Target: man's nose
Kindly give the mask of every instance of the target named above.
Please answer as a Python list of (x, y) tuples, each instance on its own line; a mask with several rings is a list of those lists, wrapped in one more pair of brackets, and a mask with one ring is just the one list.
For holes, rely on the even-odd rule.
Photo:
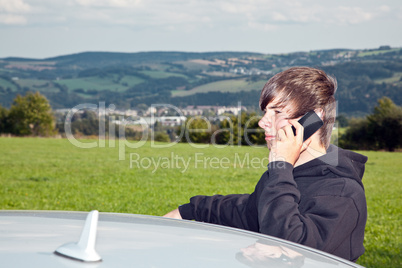
[(271, 122), (269, 122), (268, 118), (264, 117), (259, 121), (258, 125), (260, 125), (258, 126), (264, 129), (268, 127), (269, 129), (271, 126)]

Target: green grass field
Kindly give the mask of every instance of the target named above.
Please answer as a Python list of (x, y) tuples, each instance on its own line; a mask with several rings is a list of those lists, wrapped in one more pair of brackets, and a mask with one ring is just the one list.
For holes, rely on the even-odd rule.
[(379, 79), (375, 80), (375, 83), (379, 84), (384, 83), (401, 84), (402, 84), (402, 72), (395, 72), (392, 77), (383, 79)]
[(128, 87), (132, 87), (139, 84), (144, 82), (145, 80), (141, 78), (136, 76), (126, 75), (120, 80), (121, 85), (122, 84), (127, 84)]
[(125, 91), (128, 87), (129, 86), (124, 86), (118, 83), (113, 82), (113, 78), (109, 77), (102, 78), (93, 76), (95, 77), (89, 77), (69, 79), (65, 79), (59, 80), (54, 82), (68, 87), (69, 90), (80, 89), (87, 90), (91, 90), (95, 89), (99, 91), (105, 90), (118, 91)]
[(0, 78), (0, 86), (4, 88), (5, 89), (9, 88), (13, 91), (17, 91), (17, 87), (15, 85), (8, 81), (2, 78)]
[[(207, 148), (195, 148), (187, 144), (177, 144), (168, 148), (153, 148), (149, 142), (137, 149), (125, 147), (124, 160), (119, 160), (119, 147), (107, 142), (105, 146), (88, 149), (78, 148), (65, 139), (25, 138), (0, 138), (0, 209), (72, 210), (85, 211), (96, 209), (102, 212), (121, 212), (141, 214), (161, 215), (188, 201), (191, 196), (199, 194), (207, 195), (237, 193), (250, 193), (266, 168), (268, 151), (264, 148), (250, 147), (232, 147), (218, 148), (211, 146)], [(360, 258), (359, 263), (367, 267), (400, 267), (401, 261), (400, 253), (401, 245), (400, 227), (401, 223), (402, 153), (374, 152), (359, 152), (369, 157), (364, 178), (369, 212), (365, 240), (366, 253)], [(85, 144), (99, 140), (84, 140)], [(189, 161), (186, 167), (181, 160)], [(158, 142), (155, 146), (167, 146)]]
[(179, 61), (175, 62), (175, 63), (183, 65), (186, 68), (192, 71), (194, 70), (199, 71), (207, 71), (209, 67), (210, 66), (206, 64), (202, 64), (195, 62), (197, 61), (190, 60), (186, 60), (188, 61)]
[(18, 79), (17, 82), (21, 87), (45, 87), (47, 86), (46, 84), (50, 81), (39, 79)]
[[(55, 81), (54, 82), (68, 87), (70, 91), (76, 89), (91, 90), (95, 89), (99, 91), (108, 90), (122, 92), (129, 88), (144, 82), (145, 80), (139, 77), (130, 75), (126, 75), (117, 82), (115, 81), (118, 79), (117, 75), (111, 75), (102, 78), (96, 76), (80, 78), (66, 79)], [(140, 72), (156, 79), (165, 78), (173, 76), (184, 77), (182, 78), (188, 79), (188, 77), (184, 75), (175, 73), (171, 73), (162, 71), (142, 71)]]
[(261, 90), (266, 82), (266, 80), (259, 81), (250, 83), (244, 79), (230, 79), (228, 80), (218, 81), (199, 86), (187, 91), (172, 91), (172, 97), (187, 96), (192, 95), (197, 93), (216, 92), (216, 91), (223, 92), (235, 92), (244, 91), (257, 90)]
[(58, 92), (61, 90), (55, 86), (52, 82), (48, 80), (36, 79), (18, 79), (20, 80), (16, 81), (19, 85), (21, 87), (26, 87), (30, 88), (34, 91), (38, 91), (45, 94), (51, 92), (53, 93)]
[(393, 52), (401, 50), (401, 48), (390, 48), (392, 49), (384, 50), (367, 51), (362, 51), (358, 53), (358, 57), (370, 56), (375, 55), (382, 54), (386, 53)]
[(188, 79), (188, 76), (178, 73), (167, 72), (163, 71), (158, 71), (152, 70), (154, 71), (143, 71), (139, 72), (149, 76), (150, 77), (156, 79), (160, 79), (174, 76), (175, 77), (181, 77), (185, 79)]

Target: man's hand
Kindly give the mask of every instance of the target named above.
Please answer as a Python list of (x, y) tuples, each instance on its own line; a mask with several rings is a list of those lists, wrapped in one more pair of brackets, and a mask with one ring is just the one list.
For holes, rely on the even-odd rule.
[(163, 216), (164, 217), (176, 219), (182, 219), (181, 215), (178, 209), (176, 209), (172, 211)]
[[(303, 133), (304, 127), (296, 120), (289, 120), (290, 125), (288, 125), (278, 130), (276, 139), (270, 151), (269, 158), (269, 162), (278, 161), (285, 161), (293, 165), (297, 162), (301, 153), (308, 147), (312, 140), (311, 137), (303, 143)], [(292, 126), (294, 126), (296, 130), (296, 135), (293, 134)]]

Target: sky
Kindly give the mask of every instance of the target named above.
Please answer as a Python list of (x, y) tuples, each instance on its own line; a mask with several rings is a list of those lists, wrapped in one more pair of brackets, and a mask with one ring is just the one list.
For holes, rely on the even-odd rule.
[(358, 49), (377, 48), (382, 45), (388, 45), (392, 47), (402, 47), (402, 0), (340, 0), (334, 1), (312, 0), (122, 0), (0, 0), (0, 58), (13, 56), (35, 58), (39, 59), (82, 52), (93, 51), (126, 52), (165, 51), (206, 52), (215, 51), (245, 51), (271, 54), (339, 48)]

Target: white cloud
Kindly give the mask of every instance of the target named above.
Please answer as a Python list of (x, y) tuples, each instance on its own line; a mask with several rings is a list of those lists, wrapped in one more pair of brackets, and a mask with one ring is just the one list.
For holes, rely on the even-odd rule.
[[(254, 1), (242, 1), (235, 3), (233, 2), (221, 1), (220, 6), (221, 11), (228, 13), (237, 14), (242, 14), (247, 13), (254, 12), (258, 7)], [(217, 5), (218, 3), (220, 1), (217, 1)]]
[(31, 6), (27, 4), (22, 0), (0, 0), (0, 24), (9, 25), (23, 25), (27, 24), (27, 17), (24, 15), (31, 11)]
[(142, 0), (75, 0), (77, 4), (82, 6), (89, 7), (107, 7), (126, 8), (130, 8), (135, 7), (141, 4)]
[(0, 12), (13, 13), (24, 13), (30, 11), (31, 7), (22, 0), (0, 0)]
[(24, 16), (11, 14), (0, 14), (0, 24), (11, 25), (24, 25), (27, 23), (27, 19)]
[(272, 14), (272, 18), (274, 21), (283, 22), (290, 20), (282, 13), (280, 12), (273, 12)]
[(346, 7), (342, 6), (337, 9), (333, 18), (331, 19), (334, 19), (335, 23), (344, 24), (357, 24), (371, 20), (375, 17), (375, 13), (373, 12), (366, 11), (359, 7)]
[(390, 12), (391, 10), (391, 8), (390, 7), (386, 5), (381, 5), (383, 6), (380, 6), (379, 10), (383, 12)]
[(278, 26), (271, 24), (265, 23), (261, 23), (249, 21), (248, 24), (249, 28), (254, 29), (266, 31), (272, 31), (277, 29), (278, 27)]

